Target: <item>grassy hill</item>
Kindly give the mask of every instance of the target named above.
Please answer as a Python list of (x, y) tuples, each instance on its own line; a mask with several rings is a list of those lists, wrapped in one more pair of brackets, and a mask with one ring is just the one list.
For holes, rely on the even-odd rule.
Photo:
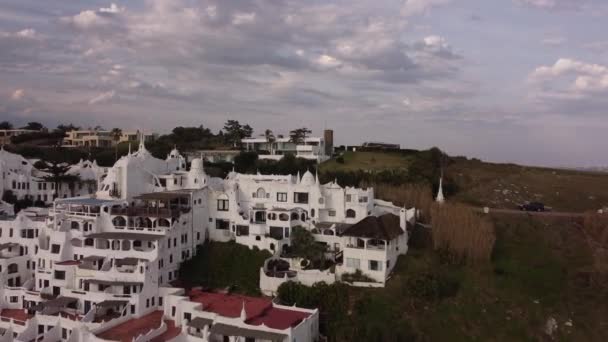
[[(486, 206), (511, 209), (526, 201), (540, 201), (556, 210), (578, 212), (597, 209), (608, 206), (608, 173), (555, 169), (483, 162), (479, 160), (457, 157), (450, 158), (444, 171), (444, 190), (449, 199), (476, 206)], [(362, 181), (373, 184), (380, 184), (390, 182), (394, 185), (416, 182), (426, 184), (436, 191), (439, 172), (438, 163), (429, 151), (409, 151), (402, 152), (346, 152), (340, 161), (335, 158), (320, 165), (321, 173), (338, 178), (342, 175), (346, 183)]]
[(459, 158), (448, 166), (446, 173), (457, 185), (459, 192), (454, 195), (454, 200), (472, 204), (502, 208), (512, 208), (517, 204), (526, 201), (540, 201), (560, 211), (572, 211), (576, 212), (599, 209), (608, 205), (608, 173), (578, 171), (521, 166), (512, 164), (495, 164)]

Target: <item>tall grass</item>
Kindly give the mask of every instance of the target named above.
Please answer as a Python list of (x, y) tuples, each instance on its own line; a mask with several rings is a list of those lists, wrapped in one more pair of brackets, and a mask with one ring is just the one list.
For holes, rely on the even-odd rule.
[(594, 261), (594, 265), (597, 271), (601, 273), (608, 273), (608, 214), (600, 214), (593, 212), (587, 212), (584, 217), (584, 222), (583, 229), (589, 245), (591, 248)]
[[(430, 209), (433, 203), (433, 195), (430, 186), (423, 184), (405, 184), (401, 185), (379, 184), (373, 184), (375, 196), (380, 199), (392, 202), (399, 206), (405, 206), (409, 208), (414, 207), (421, 211), (421, 215), (420, 219), (427, 220), (430, 218)], [(361, 186), (366, 186), (366, 184), (361, 184)]]
[(452, 204), (445, 203), (431, 205), (431, 217), (433, 244), (435, 249), (444, 252), (454, 262), (463, 262), (473, 264), (483, 263), (489, 261), (496, 239), (493, 223), (486, 217), (481, 216), (470, 208), (459, 204)]

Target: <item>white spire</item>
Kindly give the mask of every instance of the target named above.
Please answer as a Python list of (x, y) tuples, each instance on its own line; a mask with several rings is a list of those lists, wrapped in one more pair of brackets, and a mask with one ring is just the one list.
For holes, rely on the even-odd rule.
[(129, 141), (128, 153), (129, 157), (131, 154), (131, 144)]
[(145, 150), (144, 137), (144, 136), (143, 132), (140, 132), (140, 139), (139, 150), (141, 151)]
[(297, 184), (301, 183), (300, 182), (300, 177), (301, 179), (300, 174), (300, 173), (298, 170), (297, 175), (296, 185)]
[(240, 315), (241, 320), (244, 322), (247, 318), (245, 307), (245, 301), (243, 301), (242, 309)]
[(315, 174), (315, 184), (318, 185), (319, 185), (320, 181), (319, 180), (318, 169), (317, 167)]
[(436, 202), (441, 203), (443, 203), (445, 200), (443, 193), (442, 186), (442, 177), (440, 177), (439, 186), (438, 192), (436, 198)]

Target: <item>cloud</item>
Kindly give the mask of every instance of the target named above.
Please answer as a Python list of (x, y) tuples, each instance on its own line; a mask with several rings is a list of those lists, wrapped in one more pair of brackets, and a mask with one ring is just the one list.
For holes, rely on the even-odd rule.
[(558, 46), (562, 45), (567, 41), (566, 38), (562, 37), (552, 37), (550, 38), (546, 38), (541, 41), (541, 42), (543, 45), (552, 46)]
[(88, 104), (91, 105), (108, 102), (114, 98), (115, 98), (116, 94), (114, 90), (110, 90), (112, 91), (105, 92), (98, 95), (88, 101)]
[(582, 9), (586, 6), (591, 4), (596, 0), (513, 0), (520, 4), (531, 7), (546, 10), (578, 10)]
[(17, 101), (21, 100), (24, 96), (25, 95), (25, 91), (22, 89), (18, 89), (14, 91), (11, 96), (11, 99)]
[(586, 117), (597, 115), (605, 115), (605, 109), (608, 104), (608, 66), (588, 63), (572, 59), (561, 58), (552, 65), (541, 66), (532, 71), (528, 77), (529, 91), (530, 97), (535, 103), (540, 105), (542, 110), (548, 113), (559, 114), (567, 116), (575, 114)]
[(427, 12), (431, 8), (437, 6), (444, 5), (450, 2), (452, 0), (405, 0), (401, 8), (401, 14), (407, 17)]
[(112, 3), (110, 7), (106, 8), (100, 8), (97, 10), (84, 10), (77, 14), (72, 16), (67, 16), (60, 18), (61, 22), (77, 29), (84, 30), (97, 29), (117, 24), (120, 17), (123, 13), (125, 9), (117, 6), (116, 4)]

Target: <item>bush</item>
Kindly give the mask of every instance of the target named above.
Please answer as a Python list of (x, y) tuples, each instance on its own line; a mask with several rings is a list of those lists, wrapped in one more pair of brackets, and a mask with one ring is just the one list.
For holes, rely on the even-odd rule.
[(237, 292), (252, 295), (257, 295), (260, 293), (259, 288), (259, 271), (263, 264), (272, 255), (267, 251), (251, 250), (246, 246), (237, 244), (234, 242), (223, 243), (217, 242), (208, 242), (203, 245), (199, 246), (197, 250), (197, 254), (192, 258), (182, 263), (179, 271), (180, 279), (187, 287), (196, 286), (201, 286), (209, 288), (222, 288), (231, 287)]
[(459, 280), (444, 273), (438, 273), (426, 273), (418, 274), (409, 279), (406, 284), (408, 292), (414, 297), (429, 300), (440, 300), (455, 296), (458, 292), (460, 285)]
[(342, 281), (351, 283), (354, 282), (376, 282), (375, 280), (364, 274), (363, 274), (361, 270), (357, 269), (354, 273), (346, 273), (342, 274), (342, 278), (341, 276)]
[(336, 162), (340, 164), (344, 164), (345, 162), (344, 158), (341, 156), (336, 158)]

